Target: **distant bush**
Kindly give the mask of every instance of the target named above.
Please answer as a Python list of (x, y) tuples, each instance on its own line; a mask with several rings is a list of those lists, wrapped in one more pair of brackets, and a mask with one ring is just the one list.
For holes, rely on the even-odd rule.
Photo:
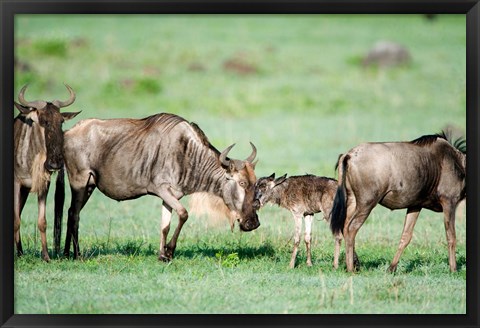
[(68, 43), (66, 40), (58, 39), (45, 39), (36, 41), (32, 45), (36, 53), (43, 55), (58, 57), (66, 57), (68, 49)]
[(135, 85), (134, 88), (136, 92), (143, 93), (141, 92), (147, 93), (154, 94), (158, 93), (162, 91), (162, 87), (161, 85), (156, 79), (144, 77), (139, 79), (135, 81)]

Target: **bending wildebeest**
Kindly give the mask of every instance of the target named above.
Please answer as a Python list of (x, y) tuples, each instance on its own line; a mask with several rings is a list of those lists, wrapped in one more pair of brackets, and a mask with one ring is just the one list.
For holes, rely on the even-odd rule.
[[(300, 236), (302, 228), (302, 218), (305, 218), (305, 233), (304, 238), (306, 246), (307, 256), (307, 265), (311, 267), (311, 230), (314, 213), (323, 212), (324, 219), (329, 222), (334, 199), (337, 188), (337, 181), (333, 179), (311, 175), (293, 176), (286, 178), (286, 174), (276, 179), (274, 172), (272, 175), (258, 179), (255, 185), (255, 198), (254, 205), (258, 208), (262, 207), (269, 202), (289, 210), (294, 217), (295, 223), (294, 248), (291, 257), (290, 268), (294, 268), (300, 240)], [(342, 236), (339, 231), (335, 236), (334, 267), (338, 268), (338, 261)]]
[(339, 158), (338, 165), (339, 182), (332, 212), (331, 226), (333, 234), (343, 231), (345, 242), (347, 271), (354, 271), (354, 262), (355, 236), (373, 208), (378, 204), (393, 210), (406, 208), (407, 212), (399, 247), (389, 268), (391, 272), (395, 271), (400, 257), (412, 237), (413, 229), (421, 209), (425, 208), (437, 212), (443, 211), (448, 248), (450, 271), (456, 271), (456, 259), (455, 210), (458, 203), (466, 197), (466, 144), (464, 138), (452, 142), (443, 131), (441, 134), (423, 136), (410, 142), (364, 143), (354, 148)]
[[(24, 95), (27, 85), (25, 85), (19, 93), (18, 97), (20, 104), (14, 103), (20, 113), (14, 120), (14, 236), (18, 257), (23, 254), (20, 232), (21, 214), (30, 192), (38, 194), (38, 228), (40, 232), (42, 248), (42, 258), (46, 261), (50, 260), (47, 248), (46, 233), (46, 200), (52, 172), (60, 170), (57, 177), (57, 181), (63, 180), (63, 139), (62, 122), (76, 116), (80, 112), (72, 113), (60, 113), (59, 109), (71, 105), (75, 99), (75, 93), (69, 86), (65, 85), (71, 95), (67, 101), (56, 100), (51, 102), (41, 101), (26, 101)], [(54, 232), (55, 245), (60, 242), (60, 232), (56, 226)], [(61, 219), (63, 209), (56, 206), (55, 215)], [(55, 193), (57, 197), (63, 193)]]
[[(183, 196), (198, 192), (206, 192), (222, 198), (230, 210), (236, 213), (242, 231), (249, 231), (255, 229), (260, 225), (256, 212), (253, 208), (254, 184), (256, 180), (253, 161), (256, 155), (255, 145), (251, 144), (253, 151), (246, 160), (227, 159), (227, 154), (234, 145), (229, 146), (221, 153), (211, 145), (201, 129), (194, 123), (190, 123), (177, 115), (162, 113), (142, 119), (112, 119), (108, 120), (90, 119), (81, 121), (65, 133), (64, 156), (72, 194), (72, 199), (68, 214), (68, 223), (64, 255), (69, 256), (71, 242), (73, 241), (74, 259), (79, 256), (78, 230), (79, 224), (79, 213), (96, 187), (107, 196), (118, 201), (133, 199), (149, 194), (159, 197), (163, 200), (160, 250), (159, 259), (166, 261), (172, 260), (179, 234), (188, 217), (188, 213), (179, 200)], [(168, 245), (166, 241), (170, 226), (172, 208), (177, 212), (179, 219), (178, 225)]]

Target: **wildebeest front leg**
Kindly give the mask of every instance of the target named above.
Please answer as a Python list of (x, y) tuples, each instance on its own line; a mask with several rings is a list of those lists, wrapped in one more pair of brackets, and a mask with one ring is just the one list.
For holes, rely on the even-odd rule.
[(443, 204), (444, 218), (444, 222), (447, 240), (448, 246), (449, 262), (450, 272), (457, 272), (456, 257), (456, 242), (455, 219), (455, 206), (449, 203), (450, 204)]
[(166, 241), (170, 228), (171, 218), (172, 212), (171, 214), (172, 208), (168, 206), (164, 201), (163, 203), (162, 209), (161, 232), (160, 245), (159, 260), (166, 261), (170, 261), (172, 257), (173, 254), (166, 249)]
[(21, 241), (20, 229), (21, 221), (21, 213), (27, 200), (30, 188), (21, 187), (21, 183), (16, 181), (14, 184), (14, 238), (16, 246), (17, 252), (17, 256), (23, 255), (23, 249)]
[(311, 232), (313, 219), (313, 215), (309, 215), (305, 216), (305, 233), (304, 237), (306, 246), (307, 258), (307, 263), (306, 261), (307, 266), (312, 266), (311, 255)]
[(290, 268), (294, 268), (299, 245), (300, 243), (300, 238), (302, 226), (302, 215), (297, 213), (294, 213), (295, 228), (294, 241), (294, 248), (291, 256), (291, 260), (289, 266)]
[(416, 223), (421, 209), (417, 209), (409, 208), (406, 215), (405, 220), (404, 226), (400, 242), (397, 251), (391, 264), (388, 269), (389, 272), (395, 272), (397, 268), (397, 265), (402, 254), (404, 250), (411, 240), (413, 234), (413, 230)]
[(42, 249), (42, 259), (49, 263), (50, 259), (48, 254), (46, 234), (47, 223), (46, 220), (46, 200), (49, 187), (48, 185), (44, 192), (39, 192), (38, 197), (38, 228), (40, 232), (41, 241)]
[[(184, 224), (188, 218), (188, 213), (178, 199), (184, 195), (177, 192), (172, 191), (168, 185), (163, 185), (159, 189), (158, 196), (163, 199), (164, 203), (164, 207), (170, 208), (170, 214), (173, 208), (177, 213), (179, 218), (179, 222), (176, 228), (172, 237), (166, 246), (161, 245), (160, 254), (159, 259), (164, 261), (168, 261), (172, 259), (176, 248), (177, 239)], [(170, 218), (168, 218), (168, 214), (165, 214), (165, 227), (163, 223), (164, 216), (164, 212), (162, 209), (162, 239), (168, 235)], [(166, 223), (168, 220), (168, 229)]]

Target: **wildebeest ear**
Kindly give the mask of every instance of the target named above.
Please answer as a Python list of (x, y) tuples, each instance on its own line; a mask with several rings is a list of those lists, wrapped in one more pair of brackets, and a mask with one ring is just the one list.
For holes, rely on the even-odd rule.
[(259, 160), (258, 159), (251, 164), (251, 165), (254, 170), (255, 168), (255, 167), (257, 164)]
[(33, 109), (34, 111), (34, 109), (30, 107), (24, 106), (15, 102), (14, 103), (15, 107), (23, 114), (25, 115), (29, 114)]
[(275, 185), (277, 185), (283, 183), (286, 179), (287, 174), (284, 174), (284, 175), (280, 177), (275, 180)]
[(272, 173), (269, 177), (268, 175), (268, 179), (273, 180), (275, 179), (275, 173)]
[(63, 116), (64, 120), (68, 120), (73, 118), (80, 113), (82, 112), (80, 111), (78, 112), (64, 112), (60, 114)]

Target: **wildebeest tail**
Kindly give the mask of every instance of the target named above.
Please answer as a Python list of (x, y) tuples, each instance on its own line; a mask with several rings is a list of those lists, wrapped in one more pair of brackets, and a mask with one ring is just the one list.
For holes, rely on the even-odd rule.
[(54, 212), (54, 246), (55, 254), (60, 254), (60, 244), (62, 227), (63, 211), (64, 204), (65, 198), (65, 187), (64, 174), (65, 176), (64, 168), (60, 169), (57, 174), (55, 193)]
[(343, 229), (346, 217), (346, 190), (345, 183), (347, 166), (347, 162), (350, 157), (347, 155), (338, 161), (339, 170), (338, 177), (339, 185), (336, 192), (332, 209), (331, 216), (330, 227), (333, 234), (336, 234), (343, 231)]

